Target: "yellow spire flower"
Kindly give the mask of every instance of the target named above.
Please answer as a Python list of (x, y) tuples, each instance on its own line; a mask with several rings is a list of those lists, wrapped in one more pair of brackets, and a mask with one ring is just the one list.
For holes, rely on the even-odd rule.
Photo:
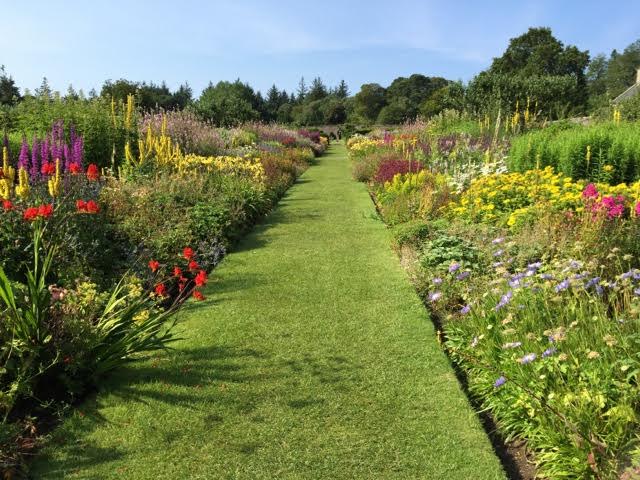
[(8, 180), (10, 184), (13, 184), (15, 177), (15, 169), (9, 163), (9, 159), (8, 150), (6, 146), (3, 149), (3, 174), (4, 178)]
[(14, 189), (16, 194), (19, 198), (24, 199), (28, 198), (30, 191), (28, 174), (25, 168), (20, 168), (18, 174), (19, 185)]
[(60, 159), (56, 159), (56, 172), (54, 177), (48, 180), (48, 187), (49, 193), (51, 197), (55, 198), (59, 196), (61, 192), (61, 167), (60, 169), (61, 164)]

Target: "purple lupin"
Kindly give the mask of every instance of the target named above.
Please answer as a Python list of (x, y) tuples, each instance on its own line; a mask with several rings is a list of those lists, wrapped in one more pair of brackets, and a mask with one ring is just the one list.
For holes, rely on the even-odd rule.
[(29, 149), (26, 137), (23, 137), (20, 151), (18, 159), (18, 169), (28, 170), (29, 166)]
[(30, 175), (32, 181), (36, 181), (39, 178), (41, 165), (40, 165), (38, 156), (40, 151), (40, 145), (35, 135), (34, 135), (31, 152), (31, 156)]

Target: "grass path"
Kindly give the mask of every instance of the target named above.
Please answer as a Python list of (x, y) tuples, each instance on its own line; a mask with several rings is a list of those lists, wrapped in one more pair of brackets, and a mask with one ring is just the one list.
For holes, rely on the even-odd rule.
[(191, 306), (183, 314), (184, 338), (172, 353), (160, 355), (117, 374), (94, 400), (89, 400), (54, 433), (49, 447), (33, 463), (35, 479), (390, 479), (469, 480), (504, 479), (503, 470), (434, 337), (432, 324), (389, 246), (387, 230), (378, 219), (364, 186), (352, 181), (345, 148), (336, 144), (289, 192), (276, 210), (215, 270), (207, 302)]

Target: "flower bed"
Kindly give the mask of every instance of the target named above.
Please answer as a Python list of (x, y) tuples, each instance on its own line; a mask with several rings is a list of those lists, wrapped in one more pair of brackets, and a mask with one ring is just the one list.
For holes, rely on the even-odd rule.
[(637, 341), (640, 335), (640, 182), (628, 184), (592, 183), (555, 172), (551, 166), (518, 172), (504, 171), (505, 145), (526, 142), (526, 137), (488, 142), (451, 133), (438, 137), (427, 124), (420, 129), (410, 126), (400, 132), (373, 132), (373, 138), (355, 138), (349, 142), (355, 176), (368, 163), (394, 152), (408, 162), (420, 162), (420, 173), (399, 172), (390, 180), (379, 183), (373, 175), (366, 178), (385, 222), (394, 225), (395, 245), (404, 256), (419, 291), (436, 320), (444, 348), (466, 376), (469, 391), (494, 418), (505, 440), (524, 439), (533, 453), (539, 474), (545, 478), (612, 478), (638, 469), (640, 458), (635, 446), (640, 432)]

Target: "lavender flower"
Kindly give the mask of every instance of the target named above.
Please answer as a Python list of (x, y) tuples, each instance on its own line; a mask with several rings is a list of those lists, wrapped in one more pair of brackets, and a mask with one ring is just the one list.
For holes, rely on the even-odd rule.
[(459, 263), (455, 262), (449, 266), (449, 273), (453, 273), (457, 271), (461, 266)]
[(23, 137), (22, 143), (20, 151), (17, 165), (19, 169), (28, 170), (29, 166), (29, 150), (26, 138)]
[(471, 306), (468, 304), (461, 308), (460, 313), (460, 314), (465, 315), (469, 313), (471, 309)]
[(527, 268), (530, 270), (537, 270), (542, 267), (542, 262), (537, 262), (529, 264)]
[(513, 292), (510, 290), (503, 294), (498, 304), (496, 305), (495, 310), (497, 311), (499, 310), (510, 302), (513, 296)]
[(442, 284), (443, 280), (441, 279), (443, 278), (437, 277), (433, 279), (432, 282), (434, 285), (438, 285)]
[(601, 278), (599, 277), (594, 277), (587, 282), (584, 287), (586, 289), (588, 289), (594, 286), (599, 285)]
[(496, 245), (502, 243), (504, 241), (504, 237), (500, 237), (495, 239), (492, 241), (492, 244)]
[(465, 279), (470, 276), (471, 271), (465, 271), (457, 275), (456, 279), (459, 281), (461, 281)]
[(506, 379), (504, 376), (500, 376), (494, 383), (494, 388), (498, 388), (505, 384), (507, 380)]
[(522, 364), (528, 364), (534, 361), (537, 357), (538, 356), (534, 353), (530, 353), (525, 355), (517, 361)]
[(556, 293), (558, 293), (567, 289), (568, 287), (569, 289), (570, 284), (568, 279), (565, 279), (557, 285), (556, 285), (555, 289)]
[(431, 302), (435, 302), (441, 298), (442, 297), (442, 293), (437, 291), (429, 294), (429, 299)]
[(640, 288), (635, 288), (637, 289), (633, 289), (635, 290), (633, 291), (635, 296), (640, 296)]
[(542, 353), (542, 357), (545, 358), (551, 356), (557, 352), (557, 349), (554, 347), (549, 347)]
[(493, 254), (495, 256), (493, 257), (498, 257), (504, 254), (504, 250), (501, 249), (497, 251)]

